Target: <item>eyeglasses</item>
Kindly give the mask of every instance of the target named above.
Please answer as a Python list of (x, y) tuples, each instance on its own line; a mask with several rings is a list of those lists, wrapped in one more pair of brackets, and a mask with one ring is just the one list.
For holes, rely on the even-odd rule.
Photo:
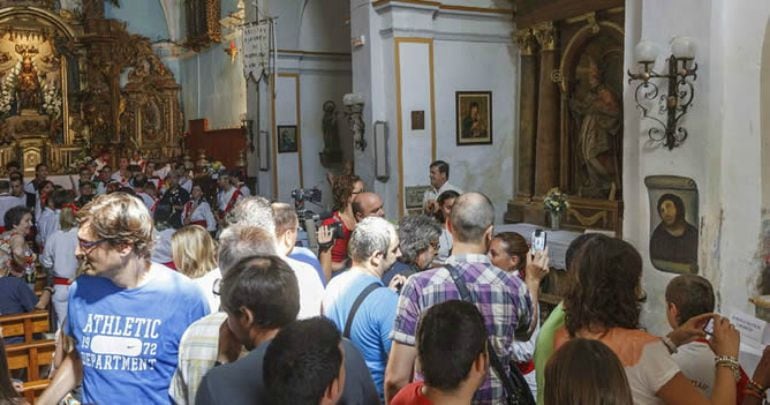
[(90, 241), (79, 238), (78, 239), (79, 247), (83, 250), (88, 252), (90, 251), (100, 244), (107, 241), (109, 239), (99, 239), (94, 241)]
[(220, 289), (221, 279), (216, 279), (213, 284), (212, 287), (212, 292), (215, 296), (219, 296), (220, 294)]

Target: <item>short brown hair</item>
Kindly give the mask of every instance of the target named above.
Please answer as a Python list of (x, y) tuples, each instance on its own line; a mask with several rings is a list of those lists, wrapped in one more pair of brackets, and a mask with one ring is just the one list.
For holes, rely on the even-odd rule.
[(693, 274), (683, 274), (671, 280), (666, 289), (665, 294), (666, 302), (676, 305), (678, 312), (677, 324), (681, 324), (695, 316), (707, 313), (713, 312), (715, 307), (715, 298), (712, 285), (707, 279)]
[(598, 404), (631, 405), (633, 401), (630, 387), (623, 367), (617, 356), (608, 347), (598, 340), (576, 338), (569, 341), (553, 354), (546, 365), (545, 374), (544, 405), (579, 404)]
[(152, 218), (146, 206), (140, 199), (122, 192), (117, 192), (98, 196), (85, 206), (76, 215), (81, 225), (87, 223), (99, 239), (103, 239), (112, 245), (127, 243), (133, 245), (134, 253), (143, 258), (149, 260), (154, 242), (153, 225)]
[(525, 238), (521, 235), (515, 232), (502, 232), (494, 236), (494, 239), (498, 239), (503, 242), (505, 252), (512, 257), (517, 257), (519, 260), (518, 269), (521, 269), (525, 267), (527, 263), (527, 254), (529, 251), (529, 247)]

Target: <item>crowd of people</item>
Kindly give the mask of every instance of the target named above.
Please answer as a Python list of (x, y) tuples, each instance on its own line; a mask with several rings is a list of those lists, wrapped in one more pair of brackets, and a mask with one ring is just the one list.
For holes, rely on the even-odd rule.
[[(630, 243), (598, 234), (585, 234), (574, 240), (566, 253), (569, 286), (563, 300), (540, 324), (539, 287), (550, 271), (548, 250), (533, 250), (521, 234), (494, 231), (495, 209), (483, 193), (465, 192), (449, 183), (449, 165), (441, 160), (430, 164), (430, 187), (424, 197), (422, 214), (402, 217), (397, 225), (385, 219), (382, 199), (353, 174), (338, 175), (332, 181), (335, 213), (318, 228), (318, 252), (297, 245), (298, 217), (292, 205), (251, 195), (235, 176), (219, 172), (215, 197), (184, 167), (122, 158), (114, 174), (103, 155), (82, 169), (77, 191), (58, 188), (48, 180), (45, 165), (37, 166), (35, 179), (26, 185), (12, 169), (9, 181), (0, 180), (0, 206), (4, 230), (0, 237), (0, 260), (5, 266), (0, 282), (0, 312), (4, 315), (55, 306), (58, 345), (49, 386), (36, 401), (41, 404), (75, 403), (280, 404), (500, 404), (509, 403), (568, 404), (761, 404), (770, 383), (770, 348), (749, 378), (738, 363), (740, 335), (727, 319), (716, 314), (714, 292), (707, 279), (690, 274), (673, 278), (665, 294), (671, 333), (660, 338), (643, 331), (639, 320), (645, 294), (641, 287), (642, 257)], [(17, 343), (0, 339), (0, 403), (24, 404), (5, 362), (4, 346)], [(39, 297), (33, 291), (38, 264), (49, 274)]]

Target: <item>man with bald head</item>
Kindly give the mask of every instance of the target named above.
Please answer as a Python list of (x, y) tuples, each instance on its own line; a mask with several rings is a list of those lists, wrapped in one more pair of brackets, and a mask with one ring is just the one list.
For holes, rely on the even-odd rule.
[[(392, 344), (385, 375), (385, 391), (386, 403), (390, 401), (400, 389), (411, 381), (417, 352), (415, 345), (416, 330), (420, 315), (432, 306), (448, 300), (463, 300), (449, 271), (455, 272), (468, 289), (475, 304), (483, 315), (490, 340), (498, 344), (488, 349), (495, 350), (507, 373), (513, 351), (513, 339), (526, 341), (534, 328), (532, 305), (526, 286), (519, 277), (510, 277), (501, 269), (492, 265), (486, 253), (493, 236), (494, 206), (485, 195), (478, 193), (466, 193), (457, 198), (448, 222), (448, 229), (454, 240), (452, 255), (447, 259), (445, 267), (423, 271), (410, 277), (401, 292), (392, 334)], [(501, 382), (495, 372), (490, 371), (474, 397), (474, 403), (504, 403), (504, 390)]]
[(363, 192), (356, 196), (356, 197), (352, 203), (352, 209), (357, 222), (359, 222), (365, 218), (371, 216), (383, 218), (386, 216), (385, 215), (383, 207), (384, 205), (380, 196), (372, 192)]

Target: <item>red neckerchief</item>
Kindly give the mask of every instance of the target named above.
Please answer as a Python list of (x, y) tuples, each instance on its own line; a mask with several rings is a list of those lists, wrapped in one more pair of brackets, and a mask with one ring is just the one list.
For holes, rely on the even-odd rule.
[(190, 218), (194, 210), (193, 209), (193, 200), (190, 200), (183, 206), (182, 217), (183, 220), (188, 219)]
[(240, 190), (239, 192), (238, 188), (234, 188), (234, 191), (224, 210), (222, 210), (222, 214), (226, 214), (232, 210), (237, 200), (241, 195)]

